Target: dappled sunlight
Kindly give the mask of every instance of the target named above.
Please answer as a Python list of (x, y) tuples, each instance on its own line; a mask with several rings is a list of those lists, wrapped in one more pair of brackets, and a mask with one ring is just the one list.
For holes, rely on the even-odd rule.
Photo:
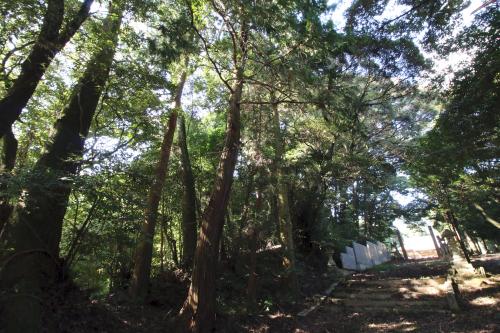
[(438, 278), (436, 279), (429, 279), (413, 280), (409, 283), (411, 284), (411, 289), (407, 289), (403, 292), (406, 294), (402, 297), (408, 298), (412, 298), (416, 299), (420, 298), (424, 296), (442, 296), (445, 294), (446, 290), (444, 283), (446, 279), (442, 278)]
[(500, 302), (500, 300), (497, 298), (499, 297), (486, 296), (488, 297), (478, 297), (470, 301), (471, 304), (475, 306), (497, 306)]
[(374, 330), (374, 332), (386, 332), (390, 330), (396, 330), (399, 332), (410, 332), (414, 331), (418, 328), (417, 327), (415, 322), (406, 321), (402, 321), (397, 323), (396, 322), (390, 323), (371, 323), (367, 325), (369, 328)]
[(268, 333), (270, 329), (269, 325), (263, 324), (256, 327), (243, 326), (248, 332), (253, 333)]
[(279, 312), (277, 312), (273, 314), (270, 314), (267, 316), (271, 319), (282, 318), (291, 318), (293, 317), (289, 314), (281, 312), (277, 311)]

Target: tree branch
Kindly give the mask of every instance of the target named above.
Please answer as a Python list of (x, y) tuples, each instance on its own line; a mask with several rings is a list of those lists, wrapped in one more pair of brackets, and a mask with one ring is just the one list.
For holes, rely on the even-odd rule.
[(66, 26), (64, 27), (59, 35), (58, 41), (58, 45), (63, 46), (68, 42), (88, 17), (89, 16), (90, 8), (94, 0), (83, 0), (83, 1), (78, 12)]
[(204, 49), (207, 55), (207, 57), (212, 64), (216, 72), (220, 79), (229, 90), (233, 94), (233, 90), (231, 86), (228, 81), (229, 80), (224, 79), (220, 70), (217, 64), (213, 58), (211, 56), (209, 50), (210, 46), (208, 44), (206, 40), (196, 26), (195, 22), (194, 21), (194, 14), (191, 3), (189, 0), (185, 0), (189, 10), (191, 19), (191, 26), (202, 42), (203, 44)]

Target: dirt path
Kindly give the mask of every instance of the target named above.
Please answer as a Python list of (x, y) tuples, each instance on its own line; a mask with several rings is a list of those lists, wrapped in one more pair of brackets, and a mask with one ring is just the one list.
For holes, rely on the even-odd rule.
[[(449, 311), (443, 293), (442, 285), (449, 265), (441, 261), (413, 261), (406, 263), (391, 263), (382, 265), (373, 270), (352, 275), (337, 285), (333, 292), (317, 307), (305, 316), (298, 316), (299, 313), (317, 303), (318, 297), (309, 297), (291, 303), (283, 299), (281, 303), (276, 302), (273, 306), (253, 314), (239, 313), (229, 306), (218, 314), (217, 333), (251, 332), (256, 333), (336, 333), (412, 332), (431, 333), (445, 332), (464, 333), (487, 333), (500, 332), (500, 254), (476, 258), (475, 266), (484, 266), (488, 275), (487, 281), (473, 281), (467, 288), (462, 285), (461, 290), (466, 302), (465, 310), (456, 314)], [(164, 306), (157, 304), (140, 305), (127, 303), (127, 296), (115, 295), (104, 301), (93, 301), (89, 303), (85, 295), (78, 294), (74, 297), (66, 296), (70, 301), (55, 314), (60, 324), (59, 332), (174, 332), (169, 328), (174, 314), (171, 305)], [(334, 275), (311, 273), (307, 274), (308, 279), (301, 278), (303, 295), (312, 295), (316, 292), (323, 291), (335, 281)], [(164, 289), (155, 293), (163, 295), (168, 300), (185, 298), (183, 294), (175, 295), (172, 290), (184, 293), (183, 289), (167, 281), (161, 283)], [(235, 296), (235, 305), (242, 303), (244, 296)], [(169, 285), (177, 287), (170, 290)]]
[(492, 333), (500, 330), (500, 263), (500, 256), (483, 257), (478, 264), (488, 266), (490, 272), (487, 281), (477, 281), (461, 291), (467, 303), (461, 313), (452, 313), (448, 308), (443, 285), (448, 267), (447, 263), (440, 261), (423, 261), (386, 265), (372, 271), (353, 275), (339, 285), (331, 295), (316, 309), (305, 317), (284, 314), (276, 316), (258, 326), (254, 326), (248, 331), (255, 332), (292, 332), (296, 333), (361, 332), (420, 332), (430, 333), (435, 332)]

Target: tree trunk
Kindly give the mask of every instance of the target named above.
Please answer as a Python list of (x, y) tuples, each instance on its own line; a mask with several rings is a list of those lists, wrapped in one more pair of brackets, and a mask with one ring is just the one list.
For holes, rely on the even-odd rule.
[(196, 247), (197, 220), (196, 219), (196, 198), (195, 185), (193, 173), (191, 166), (187, 143), (185, 121), (185, 117), (182, 113), (179, 118), (179, 132), (178, 137), (181, 154), (182, 173), (184, 189), (182, 203), (182, 217), (183, 253), (182, 262), (184, 269), (191, 269)]
[(482, 255), (483, 253), (483, 252), (476, 238), (474, 237), (472, 237), (471, 240), (472, 243), (477, 252), (478, 255)]
[(164, 223), (168, 221), (162, 221), (163, 235), (164, 233), (165, 238), (170, 249), (170, 252), (173, 260), (176, 267), (179, 267), (179, 258), (177, 250), (177, 243), (174, 236), (172, 231), (171, 224)]
[(399, 242), (401, 247), (404, 260), (408, 260), (408, 257), (407, 252), (405, 248), (403, 239), (401, 234), (399, 230), (397, 228), (395, 231)]
[(257, 275), (256, 271), (257, 265), (257, 254), (258, 236), (258, 232), (255, 226), (251, 226), (248, 235), (249, 251), (250, 249), (249, 258), (249, 275), (246, 292), (247, 292), (247, 310), (250, 314), (255, 311), (257, 304)]
[(359, 203), (358, 186), (358, 182), (356, 179), (353, 183), (352, 188), (352, 212), (353, 224), (359, 234)]
[(87, 231), (90, 224), (92, 220), (94, 213), (98, 206), (100, 202), (100, 197), (96, 197), (92, 205), (88, 211), (87, 215), (85, 219), (78, 230), (77, 230), (74, 238), (70, 244), (69, 249), (64, 259), (65, 263), (66, 269), (69, 269), (74, 260), (76, 256), (79, 245), (81, 240)]
[(486, 254), (490, 253), (489, 252), (488, 246), (486, 241), (485, 239), (481, 237), (481, 240), (483, 244), (486, 251), (485, 255)]
[(437, 255), (440, 259), (443, 255), (441, 249), (439, 246), (434, 234), (432, 226), (428, 226), (428, 229), (434, 245), (436, 252)]
[(147, 204), (145, 211), (145, 219), (142, 225), (140, 238), (136, 249), (133, 273), (130, 288), (130, 296), (139, 300), (143, 300), (147, 294), (149, 282), (151, 267), (154, 234), (157, 221), (159, 204), (166, 176), (175, 129), (177, 121), (178, 111), (181, 106), (182, 93), (187, 74), (183, 71), (176, 90), (174, 100), (174, 106), (169, 117), (168, 124), (165, 128), (160, 154), (160, 158), (156, 167), (155, 175), (149, 191)]
[(237, 71), (234, 84), (232, 88), (227, 117), (227, 124), (225, 140), (218, 167), (215, 182), (208, 205), (204, 212), (196, 246), (191, 283), (187, 298), (179, 314), (178, 331), (182, 332), (205, 333), (212, 332), (215, 322), (215, 290), (217, 261), (220, 238), (222, 233), (225, 215), (233, 180), (233, 175), (237, 159), (240, 142), (240, 104), (243, 86), (243, 68), (239, 67)]
[(287, 275), (288, 282), (291, 288), (292, 293), (297, 294), (298, 292), (298, 282), (296, 273), (295, 254), (295, 249), (293, 235), (293, 228), (291, 219), (288, 192), (289, 194), (288, 184), (285, 178), (282, 165), (284, 150), (284, 142), (281, 134), (279, 113), (278, 110), (278, 104), (273, 103), (273, 122), (275, 146), (275, 167), (278, 197), (277, 203), (280, 231), (280, 237), (285, 247), (283, 262)]
[(0, 165), (0, 177), (3, 178), (0, 182), (0, 204), (0, 240), (2, 239), (3, 231), (5, 227), (13, 209), (12, 205), (10, 203), (10, 195), (5, 193), (8, 189), (8, 185), (6, 181), (7, 178), (10, 177), (15, 164), (17, 147), (18, 147), (18, 142), (15, 137), (10, 128), (3, 137), (3, 154), (2, 165)]
[(162, 232), (160, 232), (160, 272), (163, 273), (164, 271), (164, 238), (165, 240), (164, 233)]
[(470, 265), (471, 262), (467, 247), (465, 243), (464, 238), (460, 231), (458, 223), (452, 210), (452, 206), (450, 202), (450, 196), (448, 192), (448, 187), (442, 187), (442, 189), (444, 196), (441, 203), (444, 208), (444, 218), (447, 223), (452, 227), (453, 232), (454, 232), (459, 243), (461, 249), (465, 258)]
[(0, 101), (0, 138), (4, 136), (10, 129), (12, 125), (17, 119), (33, 94), (42, 77), (54, 58), (77, 31), (83, 22), (87, 19), (93, 0), (84, 0), (81, 5), (79, 12), (63, 27), (64, 11), (64, 0), (49, 0), (46, 13), (42, 25), (40, 33), (31, 51), (21, 66), (21, 71), (19, 76), (15, 80), (5, 96)]
[(93, 56), (79, 82), (73, 91), (68, 105), (64, 108), (62, 118), (58, 119), (54, 126), (53, 135), (44, 152), (36, 164), (31, 175), (32, 181), (28, 183), (13, 214), (12, 223), (7, 229), (6, 238), (11, 255), (4, 260), (0, 283), (3, 294), (3, 312), (6, 332), (39, 332), (44, 314), (46, 293), (57, 281), (59, 266), (59, 246), (62, 230), (62, 225), (71, 189), (71, 181), (67, 180), (76, 174), (83, 152), (84, 145), (101, 93), (109, 75), (110, 68), (115, 51), (122, 10), (113, 6), (103, 28), (103, 38), (98, 52)]
[(447, 209), (444, 215), (445, 219), (452, 227), (455, 233), (459, 243), (460, 247), (461, 248), (465, 258), (469, 264), (470, 263), (471, 263), (470, 257), (466, 246), (462, 236), (458, 227), (458, 224), (453, 214), (450, 209)]
[(262, 192), (259, 187), (256, 192), (255, 211), (252, 225), (250, 226), (248, 234), (249, 252), (249, 276), (247, 284), (247, 309), (250, 314), (256, 309), (257, 305), (257, 251), (259, 236), (259, 229), (255, 222), (259, 220), (261, 215), (263, 203)]
[[(4, 173), (8, 176), (14, 167), (18, 148), (18, 143), (12, 131), (12, 125), (19, 116), (33, 94), (43, 75), (55, 56), (60, 51), (76, 32), (89, 15), (89, 11), (93, 0), (84, 0), (76, 16), (61, 31), (64, 15), (64, 0), (50, 0), (48, 4), (41, 30), (29, 55), (21, 65), (20, 75), (16, 78), (4, 97), (0, 101), (0, 138), (3, 138), (3, 147)], [(0, 199), (0, 240), (3, 236), (3, 231), (13, 209), (9, 202), (8, 196), (3, 195)], [(0, 179), (0, 190), (5, 191), (7, 186), (4, 180)]]

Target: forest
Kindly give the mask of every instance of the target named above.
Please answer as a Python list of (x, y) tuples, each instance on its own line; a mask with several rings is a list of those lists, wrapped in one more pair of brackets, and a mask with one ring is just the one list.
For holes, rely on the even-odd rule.
[(498, 252), (500, 241), (500, 12), (496, 1), (424, 0), (0, 0), (0, 332), (310, 332), (287, 328), (258, 330), (258, 320), (305, 308), (307, 297), (331, 283), (332, 266), (342, 268), (340, 253), (353, 242), (377, 241), (386, 245), (398, 261), (396, 219), (416, 231), (432, 226), (438, 231), (453, 230), (469, 263), (479, 242), (489, 253)]

